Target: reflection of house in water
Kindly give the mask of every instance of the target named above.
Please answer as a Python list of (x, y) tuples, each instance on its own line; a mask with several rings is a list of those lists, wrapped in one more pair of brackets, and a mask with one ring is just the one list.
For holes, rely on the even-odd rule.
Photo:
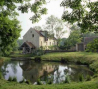
[(22, 70), (23, 68), (23, 75), (26, 80), (29, 80), (33, 83), (37, 81), (37, 79), (41, 77), (46, 75), (47, 77), (47, 74), (51, 73), (55, 71), (56, 68), (57, 70), (57, 66), (49, 64), (38, 63), (38, 64), (30, 61), (30, 63), (27, 63), (27, 62), (22, 65), (21, 66)]

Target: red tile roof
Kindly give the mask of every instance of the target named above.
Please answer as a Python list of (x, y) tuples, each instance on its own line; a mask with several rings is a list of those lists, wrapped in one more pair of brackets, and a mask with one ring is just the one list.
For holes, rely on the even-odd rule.
[(30, 42), (26, 41), (25, 43), (31, 48), (35, 48), (35, 46)]

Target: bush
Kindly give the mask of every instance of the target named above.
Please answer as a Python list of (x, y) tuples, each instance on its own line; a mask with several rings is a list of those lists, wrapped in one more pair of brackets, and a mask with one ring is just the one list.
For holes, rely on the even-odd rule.
[(40, 79), (37, 80), (37, 85), (42, 85), (42, 81), (41, 83)]
[(61, 63), (68, 63), (69, 61), (66, 57), (66, 59), (62, 57), (61, 59)]
[(90, 81), (91, 80), (91, 76), (89, 75), (88, 76), (87, 74), (86, 81)]
[(11, 80), (17, 82), (17, 78), (15, 77)]
[(8, 81), (12, 81), (13, 80), (11, 76), (9, 76)]
[(79, 81), (82, 82), (84, 81), (84, 78), (82, 74), (79, 74)]
[(34, 61), (37, 62), (41, 62), (42, 60), (40, 56), (36, 56), (38, 57), (35, 57)]
[(34, 56), (40, 56), (44, 54), (45, 53), (43, 47), (41, 47), (37, 50), (33, 50), (32, 53)]
[(25, 81), (24, 77), (19, 83), (24, 83)]
[(68, 74), (65, 78), (64, 84), (65, 83), (70, 83), (71, 82), (69, 77)]
[(0, 74), (0, 79), (4, 78), (3, 77), (1, 73)]
[(86, 52), (98, 52), (98, 39), (94, 39), (92, 42), (88, 43), (86, 48)]
[(30, 84), (31, 84), (30, 80), (26, 80), (25, 83)]
[(53, 80), (51, 79), (50, 79), (47, 84), (53, 84)]

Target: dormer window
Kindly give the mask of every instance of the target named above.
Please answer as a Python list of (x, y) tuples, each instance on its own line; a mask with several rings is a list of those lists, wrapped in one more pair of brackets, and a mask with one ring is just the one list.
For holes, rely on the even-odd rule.
[(32, 37), (34, 37), (34, 34), (32, 34)]

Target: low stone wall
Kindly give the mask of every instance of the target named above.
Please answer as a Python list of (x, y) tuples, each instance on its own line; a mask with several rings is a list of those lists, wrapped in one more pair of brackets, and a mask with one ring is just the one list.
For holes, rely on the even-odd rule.
[(58, 52), (76, 52), (76, 50), (45, 50), (45, 53), (49, 53)]

